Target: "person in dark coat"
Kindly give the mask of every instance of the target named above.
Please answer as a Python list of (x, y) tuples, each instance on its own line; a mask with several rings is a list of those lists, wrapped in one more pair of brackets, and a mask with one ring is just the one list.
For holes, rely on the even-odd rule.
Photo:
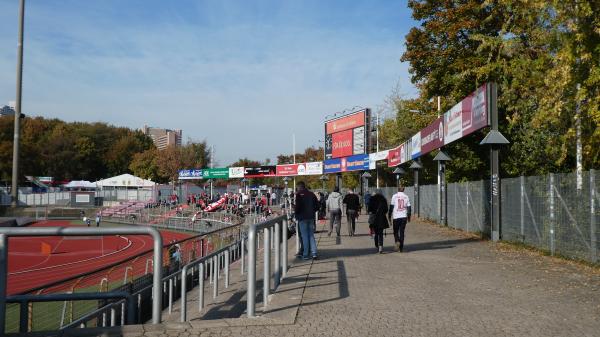
[(383, 251), (383, 234), (385, 229), (389, 227), (389, 223), (387, 218), (388, 208), (388, 203), (386, 199), (383, 195), (381, 189), (377, 189), (375, 194), (370, 199), (368, 206), (368, 213), (370, 218), (373, 213), (375, 216), (375, 220), (373, 224), (369, 224), (369, 226), (375, 233), (374, 237), (375, 245), (380, 255)]

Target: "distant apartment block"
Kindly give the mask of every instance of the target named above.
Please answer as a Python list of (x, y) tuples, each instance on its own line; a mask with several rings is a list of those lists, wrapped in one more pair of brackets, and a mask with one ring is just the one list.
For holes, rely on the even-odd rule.
[(160, 150), (162, 150), (170, 146), (181, 146), (182, 142), (182, 130), (179, 129), (177, 130), (164, 129), (151, 127), (144, 125), (143, 130), (144, 134), (150, 137), (153, 141), (156, 147)]
[(11, 116), (15, 115), (15, 111), (13, 107), (5, 105), (6, 106), (1, 107), (0, 110), (0, 115), (3, 116)]

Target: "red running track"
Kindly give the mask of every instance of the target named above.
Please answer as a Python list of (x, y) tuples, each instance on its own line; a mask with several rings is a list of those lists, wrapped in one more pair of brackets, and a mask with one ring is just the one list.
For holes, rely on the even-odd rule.
[[(151, 237), (144, 235), (128, 235), (124, 236), (88, 237), (17, 237), (9, 238), (8, 281), (8, 295), (16, 294), (64, 279), (100, 269), (105, 266), (119, 262), (136, 255), (153, 250), (153, 242)], [(187, 238), (191, 235), (168, 231), (161, 231), (164, 243)], [(34, 227), (47, 227), (54, 226), (65, 227), (74, 225), (65, 221), (44, 221), (30, 225)], [(42, 252), (43, 242), (50, 251), (49, 255)]]

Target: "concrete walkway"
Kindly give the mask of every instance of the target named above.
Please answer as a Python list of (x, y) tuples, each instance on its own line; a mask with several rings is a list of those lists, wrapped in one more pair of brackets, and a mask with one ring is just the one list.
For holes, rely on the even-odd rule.
[[(318, 244), (320, 258), (315, 261), (303, 261), (295, 260), (288, 279), (283, 283), (266, 312), (254, 319), (199, 320), (192, 323), (134, 326), (104, 332), (110, 335), (143, 336), (384, 336), (600, 336), (600, 271), (506, 245), (477, 240), (460, 232), (425, 223), (412, 221), (407, 227), (407, 241), (404, 253), (392, 253), (393, 239), (389, 229), (385, 239), (386, 253), (377, 255), (363, 215), (358, 225), (358, 236), (328, 237), (323, 225), (319, 225)], [(343, 222), (342, 234), (346, 226)]]

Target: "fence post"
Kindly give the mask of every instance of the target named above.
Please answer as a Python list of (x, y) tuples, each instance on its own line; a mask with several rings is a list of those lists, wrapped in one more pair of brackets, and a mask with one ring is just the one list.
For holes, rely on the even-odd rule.
[[(180, 304), (181, 322), (185, 322), (187, 319), (187, 273), (188, 267), (187, 265), (182, 268), (181, 277), (181, 289)], [(192, 278), (192, 284), (193, 282), (193, 276)], [(193, 268), (192, 266), (192, 270), (193, 272)]]
[(213, 275), (211, 275), (213, 279), (213, 298), (216, 298), (218, 295), (218, 276), (217, 276), (219, 272), (218, 269), (218, 256), (216, 255), (211, 259), (213, 260), (212, 265), (213, 263), (213, 271), (214, 271)]
[(550, 249), (551, 255), (555, 254), (554, 230), (555, 222), (555, 211), (554, 188), (554, 174), (550, 173), (549, 176), (549, 186), (550, 190), (549, 197), (549, 207), (550, 215), (549, 213), (550, 221), (550, 227), (549, 231), (550, 235)]
[(242, 238), (241, 242), (241, 246), (240, 248), (241, 252), (240, 271), (242, 275), (244, 274), (245, 264), (245, 238)]
[(281, 278), (283, 279), (287, 275), (288, 261), (288, 228), (287, 217), (283, 220), (282, 227), (282, 241), (283, 239), (282, 246), (283, 255), (282, 258), (282, 269)]
[[(255, 317), (256, 281), (256, 229), (255, 225), (250, 225), (248, 232), (248, 256), (247, 279), (247, 317)], [(2, 300), (0, 296), (0, 301)]]
[(230, 252), (228, 248), (224, 253), (225, 258), (225, 283), (224, 287), (227, 288), (228, 288), (229, 284), (229, 272), (230, 256)]
[(281, 277), (281, 248), (280, 239), (281, 229), (280, 231), (281, 223), (279, 222), (275, 224), (273, 241), (274, 243), (274, 251), (275, 255), (274, 264), (274, 288), (276, 289), (279, 285)]
[(199, 296), (199, 301), (198, 299), (199, 305), (199, 311), (203, 310), (204, 304), (204, 289), (205, 279), (204, 281), (205, 275), (204, 277), (205, 263), (203, 262), (199, 264), (199, 269), (198, 273), (199, 279), (199, 290), (198, 288)]
[[(7, 279), (6, 277), (0, 277), (0, 328), (3, 335), (5, 327), (6, 319), (6, 311)], [(8, 255), (8, 237), (4, 234), (0, 234), (0, 275), (7, 275)]]
[(263, 232), (264, 240), (263, 244), (264, 250), (263, 248), (264, 263), (263, 284), (263, 306), (266, 308), (270, 291), (271, 270), (270, 265), (270, 234), (270, 228), (263, 228)]
[(590, 177), (590, 238), (590, 244), (591, 262), (596, 263), (598, 259), (597, 254), (597, 249), (596, 226), (596, 222), (595, 215), (596, 217), (595, 203), (596, 199), (595, 182), (595, 170), (591, 169), (589, 173)]
[(469, 209), (470, 203), (469, 205), (470, 193), (470, 184), (467, 180), (466, 185), (466, 231), (469, 232)]
[(521, 241), (524, 242), (525, 240), (524, 230), (524, 226), (525, 202), (525, 178), (524, 176), (520, 176), (520, 229)]

